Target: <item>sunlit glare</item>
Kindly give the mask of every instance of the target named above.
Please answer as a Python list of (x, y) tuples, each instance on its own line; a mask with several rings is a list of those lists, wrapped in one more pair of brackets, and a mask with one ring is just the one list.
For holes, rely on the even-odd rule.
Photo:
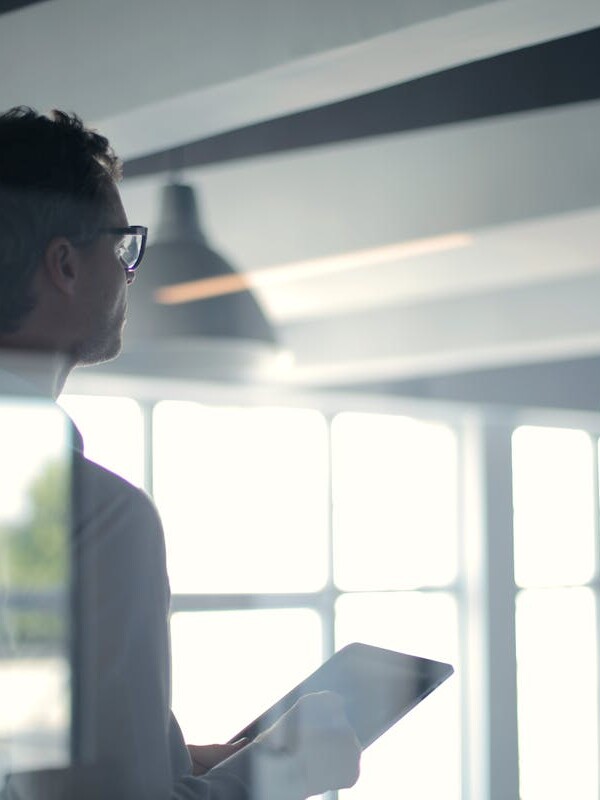
[(322, 661), (322, 634), (320, 620), (315, 612), (304, 609), (262, 610), (179, 613), (173, 615), (171, 624), (173, 663), (173, 708), (189, 743), (201, 743), (227, 741), (318, 667)]
[(519, 586), (548, 586), (586, 583), (593, 576), (595, 568), (595, 544), (593, 450), (592, 440), (585, 431), (527, 426), (516, 429), (512, 436), (515, 569), (515, 580)]
[(47, 402), (28, 400), (21, 403), (0, 401), (0, 440), (4, 456), (0, 461), (0, 523), (14, 521), (22, 516), (27, 509), (28, 490), (32, 482), (48, 463), (64, 457), (65, 449), (69, 442), (64, 415), (57, 411), (53, 404)]
[(334, 514), (335, 581), (340, 588), (354, 590), (390, 589), (447, 585), (455, 578), (457, 567), (457, 445), (455, 432), (447, 426), (397, 416), (343, 413), (335, 418), (332, 426)]
[[(0, 439), (3, 457), (0, 464), (0, 786), (7, 772), (64, 766), (69, 757), (70, 691), (69, 650), (66, 637), (70, 591), (70, 528), (68, 524), (71, 495), (71, 431), (66, 416), (49, 401), (24, 400), (20, 402), (0, 402)], [(53, 600), (51, 609), (26, 603), (39, 589), (51, 592)], [(52, 540), (43, 537), (41, 532), (47, 532)]]
[(71, 418), (81, 433), (84, 441), (84, 450), (86, 457), (138, 486), (143, 485), (144, 475), (144, 450), (142, 414), (139, 405), (131, 398), (70, 395), (62, 395), (58, 402)]
[(595, 597), (590, 589), (539, 589), (523, 591), (518, 596), (516, 609), (518, 710), (521, 797), (525, 800), (563, 800), (568, 797), (575, 797), (579, 800), (598, 800), (598, 642)]
[(321, 278), (325, 275), (396, 262), (440, 252), (445, 252), (466, 247), (473, 243), (473, 235), (461, 232), (395, 243), (356, 251), (250, 270), (241, 274), (235, 274), (206, 278), (162, 287), (155, 292), (155, 302), (167, 305), (185, 303), (243, 291), (250, 287), (258, 288), (310, 279), (316, 276)]
[[(288, 408), (207, 407), (195, 402), (158, 402), (153, 415), (153, 480), (155, 497), (165, 528), (170, 580), (173, 593), (207, 594), (312, 592), (324, 588), (329, 571), (328, 535), (333, 522), (335, 583), (343, 590), (371, 590), (371, 594), (342, 595), (336, 604), (335, 649), (356, 640), (450, 662), (459, 671), (457, 600), (448, 592), (380, 591), (425, 586), (451, 586), (458, 571), (458, 462), (456, 433), (450, 426), (390, 415), (344, 413), (335, 418), (332, 430), (333, 521), (331, 517), (329, 436), (325, 417), (318, 411)], [(172, 618), (173, 708), (188, 741), (199, 743), (226, 741), (324, 661), (322, 620), (315, 611), (300, 608), (176, 612)], [(460, 751), (459, 676), (452, 677), (364, 754), (360, 783), (341, 796), (359, 800), (380, 796), (443, 797), (456, 800), (460, 797)], [(60, 402), (82, 432), (87, 457), (139, 485), (144, 472), (144, 426), (140, 405), (127, 398), (66, 396)], [(57, 670), (45, 678), (58, 680)]]
[(323, 416), (311, 410), (210, 408), (195, 403), (165, 402), (156, 406), (154, 424), (154, 481), (155, 497), (165, 526), (171, 583), (174, 592), (288, 592), (317, 590), (323, 586), (327, 572), (327, 431)]
[[(356, 787), (341, 793), (343, 800), (370, 800), (383, 797), (414, 798), (441, 798), (456, 800), (460, 799), (460, 720), (459, 677), (455, 674), (363, 753), (360, 779)], [(447, 593), (404, 592), (341, 596), (336, 608), (336, 648), (357, 640), (374, 645), (444, 661), (458, 667), (458, 615), (455, 599)]]

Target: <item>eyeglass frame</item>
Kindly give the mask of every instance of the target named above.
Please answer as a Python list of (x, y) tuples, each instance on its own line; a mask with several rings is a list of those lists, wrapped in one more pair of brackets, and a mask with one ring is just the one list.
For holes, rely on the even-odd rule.
[(140, 250), (136, 261), (134, 265), (129, 267), (123, 266), (127, 278), (133, 280), (135, 273), (141, 262), (145, 253), (148, 230), (147, 226), (135, 225), (123, 227), (110, 227), (98, 229), (98, 233), (102, 233), (114, 235), (142, 235), (142, 240)]

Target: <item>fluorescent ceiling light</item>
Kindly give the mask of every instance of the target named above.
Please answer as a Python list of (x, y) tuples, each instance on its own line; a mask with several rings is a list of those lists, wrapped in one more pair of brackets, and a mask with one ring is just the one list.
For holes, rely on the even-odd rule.
[(410, 258), (458, 249), (472, 244), (473, 237), (465, 233), (455, 233), (434, 237), (420, 239), (320, 258), (288, 263), (254, 270), (243, 273), (211, 277), (162, 287), (155, 291), (155, 302), (165, 305), (176, 305), (247, 290), (251, 286), (255, 288), (308, 279), (314, 277), (408, 259)]

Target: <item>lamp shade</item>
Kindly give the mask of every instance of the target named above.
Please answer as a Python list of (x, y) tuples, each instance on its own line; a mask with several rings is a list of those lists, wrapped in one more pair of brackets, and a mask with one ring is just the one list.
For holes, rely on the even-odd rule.
[[(243, 278), (226, 260), (210, 248), (200, 227), (195, 193), (191, 186), (173, 183), (162, 187), (159, 220), (155, 233), (151, 232), (148, 246), (137, 277), (129, 292), (129, 305), (127, 327), (127, 340), (134, 344), (142, 340), (194, 340), (261, 343), (272, 346), (276, 344), (275, 334), (249, 287), (244, 285)], [(240, 290), (199, 299), (193, 299), (166, 304), (156, 298), (159, 290), (211, 278), (228, 277), (236, 274), (240, 279)]]
[[(241, 381), (271, 380), (290, 360), (291, 354), (281, 349), (272, 328), (246, 282), (243, 273), (239, 273), (208, 245), (200, 226), (195, 193), (191, 186), (172, 182), (161, 189), (158, 224), (150, 231), (149, 244), (135, 280), (128, 293), (128, 310), (123, 349), (119, 358), (105, 366), (105, 371), (123, 374), (178, 379)], [(205, 282), (225, 281), (224, 291), (185, 293), (173, 302), (164, 301), (164, 291), (181, 294), (182, 287), (205, 288)]]

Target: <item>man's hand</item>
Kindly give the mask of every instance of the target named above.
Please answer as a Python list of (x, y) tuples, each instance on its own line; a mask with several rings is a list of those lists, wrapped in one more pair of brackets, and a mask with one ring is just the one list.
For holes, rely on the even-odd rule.
[(242, 739), (237, 742), (230, 744), (192, 745), (187, 745), (191, 757), (193, 769), (193, 774), (197, 776), (205, 774), (206, 772), (232, 755), (237, 752), (248, 743), (248, 739)]
[(326, 691), (304, 696), (268, 730), (255, 739), (256, 744), (275, 755), (284, 753), (296, 758), (304, 784), (302, 796), (306, 797), (329, 790), (351, 787), (358, 780), (361, 751), (361, 746), (346, 717), (343, 699), (335, 693)]

